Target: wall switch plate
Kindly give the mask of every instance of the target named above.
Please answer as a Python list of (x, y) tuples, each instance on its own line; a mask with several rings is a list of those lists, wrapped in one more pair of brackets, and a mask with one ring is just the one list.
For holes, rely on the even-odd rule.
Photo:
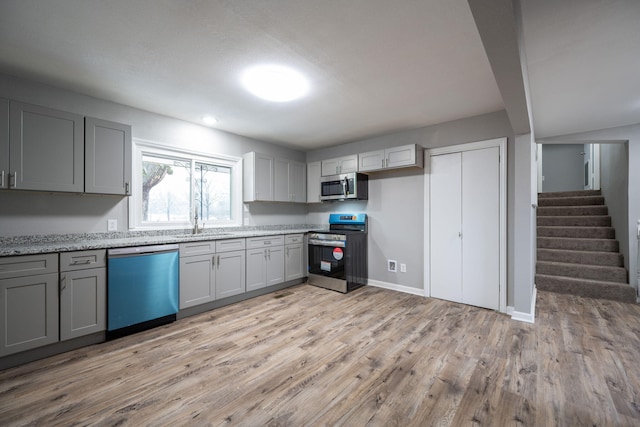
[(109, 219), (107, 222), (107, 231), (117, 231), (118, 228), (117, 223), (117, 219)]
[(397, 262), (394, 260), (388, 260), (388, 271), (391, 272), (397, 272)]
[(400, 272), (402, 273), (406, 273), (407, 269), (406, 271), (406, 264), (400, 264)]

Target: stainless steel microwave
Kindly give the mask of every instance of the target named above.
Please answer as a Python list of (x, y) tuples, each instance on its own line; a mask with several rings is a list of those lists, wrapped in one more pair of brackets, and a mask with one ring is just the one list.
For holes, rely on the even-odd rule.
[(344, 174), (325, 176), (321, 178), (321, 185), (320, 198), (322, 201), (341, 200), (368, 200), (368, 175), (353, 172)]

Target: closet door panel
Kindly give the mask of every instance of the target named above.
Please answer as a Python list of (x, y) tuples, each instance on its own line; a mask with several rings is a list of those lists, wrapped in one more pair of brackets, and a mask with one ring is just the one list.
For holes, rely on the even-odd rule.
[(483, 149), (462, 152), (462, 303), (499, 310), (500, 252), (500, 202), (499, 147), (492, 147)]
[(430, 188), (430, 233), (431, 237), (430, 260), (431, 271), (430, 272), (431, 296), (437, 298), (458, 302), (462, 302), (462, 281), (461, 260), (462, 254), (460, 234), (461, 230), (461, 153), (451, 153), (453, 154), (440, 155), (431, 157)]

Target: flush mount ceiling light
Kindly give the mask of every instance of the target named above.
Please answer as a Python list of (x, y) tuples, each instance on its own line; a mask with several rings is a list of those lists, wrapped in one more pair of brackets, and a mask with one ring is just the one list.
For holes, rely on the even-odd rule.
[(250, 68), (243, 73), (242, 78), (242, 82), (246, 89), (254, 95), (263, 99), (275, 102), (288, 102), (299, 98), (303, 96), (308, 92), (309, 88), (308, 82), (304, 76), (298, 72), (290, 68), (276, 65), (261, 65)]
[(202, 117), (202, 121), (207, 125), (213, 125), (217, 123), (217, 119), (215, 117), (207, 115)]

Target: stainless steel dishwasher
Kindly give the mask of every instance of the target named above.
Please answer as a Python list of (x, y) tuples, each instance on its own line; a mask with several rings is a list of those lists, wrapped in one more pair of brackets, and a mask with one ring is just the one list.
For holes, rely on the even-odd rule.
[(107, 338), (112, 339), (175, 321), (179, 302), (179, 246), (175, 244), (111, 249), (107, 251), (108, 263), (107, 268), (108, 276), (107, 299)]

